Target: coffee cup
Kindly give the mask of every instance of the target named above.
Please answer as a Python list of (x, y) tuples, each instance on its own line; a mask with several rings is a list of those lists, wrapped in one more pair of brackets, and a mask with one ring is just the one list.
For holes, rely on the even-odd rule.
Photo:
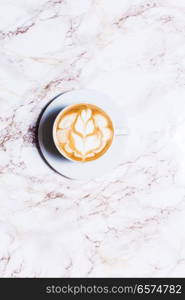
[(126, 134), (122, 128), (115, 128), (112, 118), (109, 115), (105, 110), (96, 105), (89, 103), (80, 103), (78, 104), (74, 104), (67, 106), (59, 112), (55, 119), (53, 126), (53, 137), (54, 143), (56, 147), (62, 156), (69, 160), (76, 162), (83, 162), (83, 163), (96, 160), (104, 155), (110, 148), (116, 135), (124, 135)]

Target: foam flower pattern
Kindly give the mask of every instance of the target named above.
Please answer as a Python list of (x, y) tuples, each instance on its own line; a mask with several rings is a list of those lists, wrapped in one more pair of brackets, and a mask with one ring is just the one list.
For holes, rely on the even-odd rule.
[(69, 154), (73, 153), (74, 157), (78, 158), (78, 160), (85, 161), (89, 158), (93, 158), (104, 149), (111, 137), (111, 131), (108, 125), (109, 125), (106, 117), (96, 111), (94, 111), (89, 108), (83, 108), (77, 112), (66, 115), (61, 121), (59, 125), (60, 131), (59, 129), (58, 136), (60, 141), (65, 149), (65, 151)]

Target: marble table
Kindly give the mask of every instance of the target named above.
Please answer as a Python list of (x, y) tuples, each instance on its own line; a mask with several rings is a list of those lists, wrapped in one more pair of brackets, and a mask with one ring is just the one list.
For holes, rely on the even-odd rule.
[[(179, 0), (38, 0), (0, 0), (0, 277), (77, 277), (82, 276), (86, 277), (185, 276), (185, 82), (185, 0)], [(61, 177), (46, 165), (39, 154), (37, 144), (37, 122), (40, 114), (49, 101), (59, 93), (77, 89), (93, 89), (107, 94), (113, 98), (127, 117), (131, 132), (121, 164), (110, 173), (102, 177), (86, 181), (74, 181)]]

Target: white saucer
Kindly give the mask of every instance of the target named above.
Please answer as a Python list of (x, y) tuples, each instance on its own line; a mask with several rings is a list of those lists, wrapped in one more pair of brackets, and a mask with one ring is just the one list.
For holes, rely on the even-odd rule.
[[(82, 180), (95, 178), (106, 174), (119, 164), (123, 158), (124, 149), (126, 148), (127, 130), (125, 120), (123, 113), (113, 100), (112, 100), (107, 96), (98, 92), (90, 90), (77, 90), (61, 94), (53, 99), (54, 100), (47, 105), (40, 119), (38, 131), (38, 140), (41, 152), (45, 160), (55, 171), (64, 176), (69, 178)], [(82, 102), (95, 104), (105, 110), (111, 117), (116, 128), (126, 128), (125, 134), (121, 135), (115, 136), (111, 146), (103, 156), (94, 161), (83, 163), (70, 161), (63, 157), (62, 156), (57, 149), (54, 144), (52, 136), (52, 129), (53, 123), (57, 115), (62, 109), (71, 104), (82, 103)]]

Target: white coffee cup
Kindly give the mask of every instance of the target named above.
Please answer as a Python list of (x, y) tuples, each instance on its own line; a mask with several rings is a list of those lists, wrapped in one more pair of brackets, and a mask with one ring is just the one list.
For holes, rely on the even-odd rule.
[[(125, 130), (121, 128), (115, 128), (114, 123), (112, 119), (108, 113), (105, 110), (98, 106), (93, 104), (94, 103), (80, 103), (76, 104), (67, 106), (59, 112), (54, 121), (53, 128), (53, 140), (56, 147), (62, 156), (63, 156), (67, 159), (76, 162), (78, 161), (83, 162), (87, 162), (90, 160), (95, 160), (97, 159), (106, 153), (111, 146), (114, 138), (118, 135), (118, 136), (127, 134)], [(67, 115), (68, 117), (77, 107), (80, 108), (81, 106), (81, 110), (85, 110), (84, 109), (83, 107), (87, 107), (87, 110), (91, 108), (93, 112), (93, 108), (99, 110), (99, 115), (105, 119), (111, 126), (110, 132), (111, 138), (106, 144), (105, 149), (104, 149), (97, 154), (94, 154), (94, 157), (90, 158), (91, 159), (86, 158), (83, 161), (75, 157), (70, 154), (68, 155), (67, 153), (61, 145), (58, 138), (57, 133), (58, 131), (63, 130), (64, 135), (64, 139), (66, 139), (66, 136), (69, 136), (68, 132), (71, 132), (72, 125), (69, 125), (69, 128), (59, 129), (58, 130), (58, 126), (59, 122)], [(68, 145), (68, 141), (66, 141), (66, 145)], [(93, 124), (96, 124), (95, 123), (93, 119)], [(101, 128), (98, 129), (101, 131)], [(72, 150), (73, 152), (73, 149), (69, 149)], [(69, 143), (70, 145), (70, 140)]]

